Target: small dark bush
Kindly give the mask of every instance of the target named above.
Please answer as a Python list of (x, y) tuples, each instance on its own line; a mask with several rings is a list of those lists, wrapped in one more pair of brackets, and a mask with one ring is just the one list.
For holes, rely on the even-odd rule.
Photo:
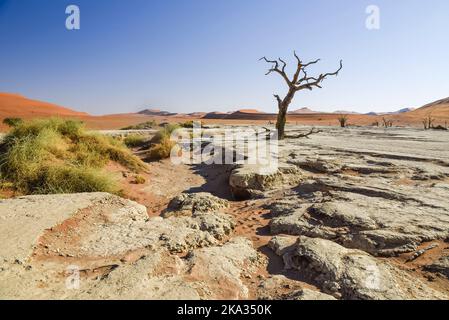
[(2, 123), (10, 127), (16, 127), (24, 122), (23, 121), (21, 118), (5, 118)]

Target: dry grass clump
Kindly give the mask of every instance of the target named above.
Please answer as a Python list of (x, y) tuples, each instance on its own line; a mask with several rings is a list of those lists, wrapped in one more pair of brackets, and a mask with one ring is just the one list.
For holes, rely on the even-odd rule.
[(202, 127), (204, 126), (204, 123), (201, 121), (195, 121), (191, 120), (180, 124), (181, 127), (183, 128), (187, 128), (191, 129), (195, 126)]
[(170, 138), (171, 134), (176, 130), (182, 128), (177, 124), (166, 124), (164, 127), (157, 132), (151, 141), (154, 144), (156, 144), (160, 142), (166, 138)]
[(156, 127), (157, 125), (156, 121), (152, 120), (150, 121), (144, 122), (136, 125), (132, 125), (121, 129), (122, 130), (143, 130), (152, 129)]
[(136, 184), (143, 184), (147, 181), (146, 180), (143, 176), (139, 175), (136, 175), (134, 178), (134, 179), (133, 183)]
[(127, 147), (132, 148), (144, 146), (147, 141), (147, 140), (144, 136), (136, 134), (131, 134), (127, 136), (126, 136), (124, 140), (123, 141)]
[(111, 161), (118, 163), (131, 170), (137, 172), (145, 168), (145, 164), (131, 153), (122, 142), (106, 136), (86, 132), (81, 122), (54, 118), (43, 120), (35, 120), (18, 124), (10, 133), (6, 135), (0, 147), (0, 177), (3, 182), (10, 182), (16, 190), (24, 194), (42, 194), (88, 192), (101, 191), (105, 192), (118, 193), (119, 189), (116, 182), (103, 168)]
[(152, 146), (149, 151), (149, 156), (150, 160), (160, 160), (165, 159), (170, 157), (171, 152), (172, 148), (177, 144), (169, 139), (171, 138), (164, 137), (160, 142)]
[(152, 139), (152, 145), (149, 151), (149, 160), (159, 160), (169, 158), (171, 153), (172, 148), (177, 144), (174, 141), (170, 140), (171, 134), (176, 130), (180, 128), (180, 126), (175, 124), (167, 124), (164, 128), (159, 131)]

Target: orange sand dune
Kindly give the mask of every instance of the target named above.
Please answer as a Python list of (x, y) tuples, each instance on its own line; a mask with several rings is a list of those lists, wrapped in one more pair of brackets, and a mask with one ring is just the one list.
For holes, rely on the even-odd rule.
[(17, 94), (0, 93), (0, 118), (10, 117), (51, 116), (83, 116), (88, 114), (84, 113), (75, 111), (49, 103), (35, 100), (32, 100)]
[[(18, 117), (24, 119), (59, 117), (71, 119), (81, 120), (85, 122), (88, 128), (95, 129), (116, 129), (143, 122), (153, 119), (153, 117), (135, 114), (123, 114), (100, 116), (93, 116), (83, 112), (79, 112), (53, 104), (45, 102), (30, 99), (18, 94), (0, 93), (0, 131), (5, 131), (9, 128), (2, 123), (3, 119), (10, 117)], [(162, 122), (163, 117), (160, 117)]]
[(408, 112), (408, 115), (412, 115), (417, 117), (421, 117), (425, 116), (430, 115), (438, 121), (439, 119), (443, 119), (448, 120), (449, 114), (449, 98), (439, 100), (432, 103), (426, 105), (418, 109), (416, 109), (410, 112)]

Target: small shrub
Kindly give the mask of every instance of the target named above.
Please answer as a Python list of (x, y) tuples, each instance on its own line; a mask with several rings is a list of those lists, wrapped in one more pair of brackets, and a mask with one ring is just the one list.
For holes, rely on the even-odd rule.
[(8, 126), (13, 128), (16, 127), (22, 123), (23, 123), (23, 120), (20, 118), (5, 118), (2, 123)]
[(146, 142), (146, 138), (141, 135), (133, 134), (129, 134), (131, 135), (126, 136), (124, 140), (125, 145), (130, 148), (138, 147), (143, 146)]

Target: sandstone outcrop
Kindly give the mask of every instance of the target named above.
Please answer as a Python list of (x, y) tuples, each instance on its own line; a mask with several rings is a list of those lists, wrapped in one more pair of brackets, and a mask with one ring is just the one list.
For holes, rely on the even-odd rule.
[(200, 193), (196, 193), (188, 194), (184, 193), (176, 197), (171, 200), (163, 214), (164, 217), (177, 216), (181, 216), (183, 215), (190, 216), (195, 213), (201, 213), (216, 212), (229, 207), (229, 201), (216, 197), (209, 193), (202, 192)]
[(284, 188), (288, 186), (297, 184), (301, 179), (300, 172), (296, 166), (285, 164), (281, 164), (278, 166), (246, 165), (241, 166), (233, 170), (230, 176), (229, 183), (231, 190), (235, 197), (241, 199), (250, 198), (253, 193), (268, 191), (278, 188)]

